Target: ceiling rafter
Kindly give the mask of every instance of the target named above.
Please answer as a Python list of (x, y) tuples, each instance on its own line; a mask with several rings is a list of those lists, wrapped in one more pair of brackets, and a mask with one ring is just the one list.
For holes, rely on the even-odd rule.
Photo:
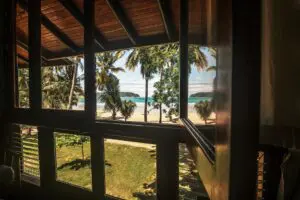
[[(84, 15), (76, 5), (74, 4), (72, 0), (59, 0), (59, 1), (63, 6), (66, 10), (68, 10), (75, 19), (84, 27)], [(107, 48), (107, 41), (101, 32), (95, 27), (94, 30), (95, 37), (95, 41), (98, 46), (104, 50)]]
[[(53, 23), (44, 15), (41, 12), (41, 23), (54, 35), (62, 42), (66, 45), (74, 52), (76, 52), (80, 50), (80, 48), (64, 33)], [(27, 2), (26, 2), (23, 0), (18, 0), (19, 4), (22, 8), (28, 12), (28, 7)]]
[(169, 40), (173, 40), (175, 36), (175, 27), (172, 20), (172, 16), (170, 6), (170, 0), (157, 0), (159, 7), (161, 15), (164, 25), (166, 33), (169, 39)]
[(126, 32), (129, 38), (133, 45), (135, 45), (137, 44), (138, 36), (137, 32), (134, 27), (132, 23), (129, 19), (124, 10), (122, 6), (118, 0), (106, 0), (107, 3), (110, 7), (116, 17)]

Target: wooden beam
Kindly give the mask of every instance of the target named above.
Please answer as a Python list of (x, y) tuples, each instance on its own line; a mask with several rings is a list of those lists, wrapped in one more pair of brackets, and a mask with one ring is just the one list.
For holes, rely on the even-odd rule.
[[(73, 2), (74, 1), (68, 0), (59, 0), (59, 2), (63, 5), (65, 9), (69, 11), (74, 18), (84, 27), (84, 16), (80, 10)], [(98, 46), (102, 49), (105, 50), (107, 45), (107, 41), (101, 32), (94, 26), (95, 41)]]
[(29, 60), (23, 56), (19, 54), (17, 54), (17, 58), (28, 64), (29, 64)]
[(41, 108), (42, 100), (41, 95), (42, 97), (41, 84), (41, 16), (40, 12), (41, 10), (41, 1), (29, 0), (28, 3), (28, 18), (29, 28), (28, 26), (29, 32), (29, 46), (28, 44), (29, 50), (29, 96), (30, 108), (34, 111), (39, 111)]
[[(101, 52), (118, 50), (123, 49), (134, 48), (146, 46), (156, 45), (169, 43), (173, 42), (177, 42), (176, 39), (173, 41), (169, 41), (166, 35), (165, 34), (161, 34), (159, 35), (140, 37), (139, 39), (139, 43), (135, 45), (132, 45), (131, 41), (127, 39), (125, 39), (114, 41), (109, 43), (107, 48), (108, 49), (104, 50), (97, 48), (95, 49), (95, 53), (99, 53)], [(48, 59), (49, 60), (55, 60), (63, 58), (72, 56), (81, 55), (83, 54), (83, 50), (75, 53), (68, 51), (64, 51), (66, 52), (60, 52), (56, 54), (49, 55), (45, 55)]]
[(178, 200), (179, 198), (179, 155), (178, 142), (175, 140), (171, 138), (162, 138), (156, 146), (157, 150), (157, 199), (167, 199)]
[(4, 55), (7, 56), (5, 71), (4, 72), (6, 80), (5, 83), (6, 84), (4, 88), (5, 90), (6, 102), (5, 102), (7, 110), (8, 111), (16, 106), (18, 102), (16, 100), (15, 96), (17, 88), (15, 86), (15, 79), (16, 75), (15, 71), (16, 67), (16, 45), (15, 41), (16, 33), (16, 0), (11, 0), (13, 1), (5, 2), (8, 10), (7, 15), (6, 21), (4, 22), (5, 24), (5, 35), (8, 36), (4, 38), (7, 40), (7, 47), (6, 51)]
[(184, 0), (180, 0), (180, 32), (179, 36), (180, 52), (180, 118), (184, 118), (186, 119), (188, 114), (187, 111), (188, 91), (188, 76), (189, 72), (188, 61), (188, 32), (189, 14), (189, 10), (188, 1)]
[(170, 8), (170, 0), (157, 0), (161, 14), (161, 15), (164, 25), (166, 33), (169, 39), (169, 40), (173, 40), (175, 36), (175, 27), (172, 20), (172, 16)]
[(94, 30), (94, 24), (95, 20), (94, 13), (94, 6), (95, 2), (94, 0), (90, 0), (88, 1), (84, 1), (84, 25), (85, 29), (84, 30), (84, 72), (85, 82), (84, 86), (85, 96), (85, 110), (87, 114), (87, 118), (93, 122), (96, 118), (96, 78), (95, 53)]
[[(63, 43), (69, 47), (73, 52), (76, 52), (80, 50), (80, 49), (67, 35), (63, 32), (53, 23), (48, 19), (45, 15), (41, 14), (41, 9), (40, 11), (41, 19), (41, 23), (54, 35)], [(28, 7), (27, 3), (23, 0), (18, 0), (19, 4), (24, 10), (28, 11)]]
[(118, 0), (106, 0), (107, 3), (110, 7), (120, 23), (126, 32), (131, 42), (135, 45), (137, 44), (138, 36), (136, 31), (132, 23), (129, 19), (124, 10), (122, 6)]
[(55, 140), (53, 132), (53, 129), (49, 128), (42, 127), (38, 127), (38, 142), (39, 152), (40, 174), (40, 181), (41, 187), (46, 190), (43, 190), (49, 193), (54, 187), (54, 186), (56, 179), (56, 169), (55, 144)]

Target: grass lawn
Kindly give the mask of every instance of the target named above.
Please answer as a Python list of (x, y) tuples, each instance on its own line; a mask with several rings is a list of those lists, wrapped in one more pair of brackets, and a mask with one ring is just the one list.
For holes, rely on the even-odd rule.
[[(156, 162), (155, 147), (152, 149), (139, 146), (133, 146), (126, 144), (113, 143), (105, 141), (105, 174), (106, 194), (124, 199), (137, 200), (146, 200), (155, 199), (156, 187), (155, 178), (156, 180)], [(56, 149), (57, 163), (57, 180), (85, 188), (91, 190), (92, 186), (90, 163), (90, 143), (86, 142), (84, 145), (84, 162), (82, 159), (81, 145), (57, 147)], [(180, 164), (179, 162), (180, 169), (179, 185), (181, 199), (185, 199), (187, 197), (190, 199), (195, 199), (196, 195), (205, 191), (196, 171), (193, 166), (192, 161), (183, 145), (180, 145)]]
[[(136, 147), (127, 145), (110, 143), (106, 142), (105, 145), (105, 172), (106, 194), (126, 199), (146, 199), (154, 199), (149, 197), (156, 195), (155, 194), (153, 182), (155, 182), (156, 174), (156, 161), (155, 154), (149, 149), (140, 147)], [(85, 163), (82, 160), (81, 145), (57, 147), (56, 149), (57, 163), (57, 180), (78, 186), (88, 189), (92, 189), (91, 180), (91, 171), (89, 163), (90, 157), (90, 143), (88, 142), (84, 144)]]

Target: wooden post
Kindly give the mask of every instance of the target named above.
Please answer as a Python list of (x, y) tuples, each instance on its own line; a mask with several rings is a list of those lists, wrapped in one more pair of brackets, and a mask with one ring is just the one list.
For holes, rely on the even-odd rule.
[(84, 1), (84, 62), (85, 84), (85, 112), (87, 113), (88, 119), (91, 123), (95, 120), (96, 116), (96, 79), (95, 75), (96, 71), (95, 64), (95, 59), (94, 55), (95, 53), (94, 30), (94, 24), (95, 20), (94, 13), (94, 0), (90, 0), (88, 1)]
[(180, 0), (180, 34), (179, 38), (180, 48), (180, 118), (187, 118), (188, 113), (187, 109), (188, 93), (188, 21), (189, 23), (188, 14), (188, 1), (184, 0)]
[(92, 134), (94, 135), (91, 138), (91, 155), (92, 175), (92, 183), (93, 193), (100, 199), (104, 199), (105, 191), (105, 175), (104, 148), (104, 142), (103, 135)]
[(39, 152), (40, 174), (40, 184), (42, 188), (47, 193), (51, 192), (54, 186), (56, 179), (56, 165), (55, 158), (56, 160), (55, 151), (55, 140), (53, 132), (53, 129), (43, 127), (39, 127), (38, 130), (38, 138)]
[(157, 199), (170, 199), (175, 200), (179, 199), (179, 154), (178, 143), (173, 139), (167, 138), (163, 138), (157, 145)]
[(28, 44), (29, 52), (29, 97), (30, 107), (34, 112), (38, 112), (41, 108), (41, 71), (41, 1), (32, 0), (28, 0), (28, 8), (29, 38), (29, 46)]

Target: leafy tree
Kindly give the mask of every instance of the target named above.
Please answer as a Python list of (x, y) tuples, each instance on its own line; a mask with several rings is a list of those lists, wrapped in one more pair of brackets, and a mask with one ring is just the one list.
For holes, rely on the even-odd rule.
[(18, 86), (19, 90), (18, 91), (19, 95), (18, 96), (19, 102), (18, 102), (20, 107), (24, 108), (28, 108), (29, 106), (29, 70), (25, 68), (22, 68), (18, 70)]
[(107, 81), (99, 97), (100, 102), (104, 102), (104, 109), (107, 111), (112, 111), (112, 119), (115, 120), (116, 118), (117, 113), (120, 109), (122, 104), (120, 96), (119, 81), (113, 74), (109, 74)]
[[(43, 105), (45, 108), (64, 109), (68, 109), (73, 105), (77, 104), (81, 95), (83, 95), (83, 90), (80, 84), (82, 77), (77, 76), (77, 66), (73, 66), (51, 67), (46, 67), (42, 68), (42, 89)], [(75, 74), (76, 76), (75, 83), (74, 78)]]
[(133, 114), (136, 107), (136, 103), (135, 103), (130, 100), (129, 101), (125, 100), (123, 102), (122, 100), (122, 105), (120, 109), (122, 115), (125, 119), (125, 123), (129, 117), (130, 118)]
[(197, 113), (200, 117), (201, 118), (205, 121), (205, 124), (207, 124), (207, 121), (212, 112), (212, 109), (211, 102), (207, 101), (201, 101), (197, 103), (194, 106), (195, 109)]

